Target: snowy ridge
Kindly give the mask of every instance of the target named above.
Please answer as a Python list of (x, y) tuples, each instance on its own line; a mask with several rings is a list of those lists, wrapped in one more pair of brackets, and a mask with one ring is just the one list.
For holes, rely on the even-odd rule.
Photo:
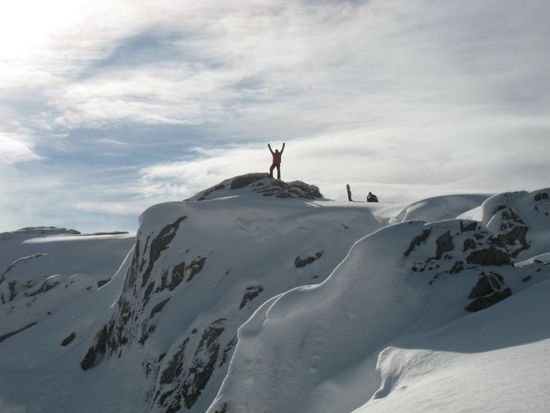
[[(363, 405), (360, 412), (378, 411), (457, 411), (466, 400), (473, 409), (485, 406), (486, 398), (475, 399), (470, 393), (445, 400), (446, 383), (430, 393), (440, 394), (435, 401), (406, 388), (416, 386), (415, 377), (428, 375), (430, 386), (435, 387), (440, 383), (430, 379), (429, 374), (441, 375), (446, 365), (435, 361), (449, 358), (425, 349), (436, 348), (435, 342), (448, 340), (444, 333), (454, 336), (451, 325), (458, 322), (468, 337), (480, 337), (475, 318), (466, 316), (467, 311), (476, 312), (492, 306), (539, 282), (547, 286), (550, 275), (550, 265), (539, 260), (528, 261), (516, 266), (515, 261), (550, 249), (549, 189), (532, 193), (503, 194), (490, 198), (481, 207), (482, 222), (453, 220), (430, 224), (411, 222), (384, 228), (356, 243), (350, 253), (325, 282), (318, 286), (297, 288), (263, 305), (239, 331), (237, 347), (229, 371), (215, 402), (208, 412), (270, 411), (275, 412), (348, 412)], [(541, 385), (535, 389), (522, 386), (533, 406), (539, 411), (548, 405), (547, 393)], [(494, 398), (507, 390), (486, 387), (501, 372), (494, 370), (484, 371), (487, 382), (476, 382), (475, 386), (483, 388)], [(546, 345), (538, 348), (536, 370), (541, 373), (550, 367)], [(507, 306), (495, 306), (490, 319), (497, 326), (508, 320)], [(515, 403), (512, 409), (506, 404), (500, 404), (494, 411), (522, 411), (521, 404)], [(543, 321), (544, 305), (534, 315), (538, 328)], [(528, 343), (533, 333), (529, 331), (516, 341)], [(511, 318), (520, 324), (531, 314)], [(413, 406), (416, 396), (424, 401), (423, 407)], [(547, 325), (540, 336), (550, 342)], [(520, 295), (520, 306), (528, 300), (526, 291)], [(512, 323), (508, 327), (514, 331), (526, 331)], [(505, 329), (496, 326), (495, 335), (502, 336)], [(397, 342), (406, 349), (419, 349), (414, 351), (397, 349)], [(495, 351), (500, 345), (495, 337), (493, 341)], [(482, 351), (479, 346), (471, 346), (471, 351)], [(540, 297), (534, 287), (527, 290)], [(471, 365), (470, 373), (480, 373)], [(545, 384), (550, 384), (547, 374)]]
[(125, 233), (98, 237), (82, 234), (78, 231), (52, 227), (25, 228), (14, 232), (0, 234), (0, 312), (2, 319), (0, 326), (0, 336), (10, 335), (24, 327), (34, 325), (57, 311), (71, 301), (94, 291), (109, 281), (134, 242), (134, 237)]
[(231, 197), (222, 189), (200, 193), (190, 201), (163, 204), (152, 207), (143, 214), (134, 250), (121, 294), (108, 320), (102, 325), (81, 361), (84, 371), (108, 371), (110, 365), (123, 364), (142, 365), (141, 386), (146, 389), (146, 397), (134, 408), (152, 411), (185, 411), (204, 412), (212, 401), (225, 374), (236, 343), (236, 331), (263, 301), (299, 285), (321, 282), (342, 259), (356, 239), (379, 228), (387, 222), (377, 218), (363, 205), (341, 208), (325, 201), (311, 202), (317, 189), (307, 184), (282, 184), (262, 174), (252, 174), (225, 182)]
[[(410, 205), (345, 203), (324, 200), (317, 187), (303, 183), (282, 183), (262, 174), (251, 174), (227, 180), (183, 202), (172, 202), (153, 206), (143, 213), (135, 240), (121, 234), (86, 236), (70, 234), (20, 240), (5, 263), (6, 278), (23, 280), (32, 265), (55, 255), (63, 270), (30, 277), (34, 285), (20, 289), (16, 301), (61, 292), (70, 277), (97, 282), (108, 270), (110, 282), (86, 291), (86, 281), (79, 285), (87, 292), (62, 300), (51, 315), (35, 315), (22, 305), (13, 314), (26, 321), (0, 343), (0, 407), (5, 411), (60, 412), (277, 412), (459, 411), (462, 406), (475, 410), (489, 405), (502, 412), (505, 401), (517, 411), (526, 411), (502, 394), (517, 385), (531, 412), (550, 402), (542, 390), (548, 388), (548, 327), (543, 325), (547, 308), (544, 299), (550, 273), (550, 190), (496, 195), (487, 199), (482, 195), (437, 197)], [(449, 390), (454, 376), (480, 377), (484, 380), (461, 380), (461, 387), (483, 389), (483, 397)], [(541, 378), (535, 387), (503, 379), (502, 369), (523, 378), (532, 373)], [(90, 261), (75, 251), (85, 245), (94, 246)], [(121, 242), (117, 264), (109, 249)], [(25, 388), (38, 388), (42, 391), (29, 395)], [(127, 256), (121, 260), (122, 242)], [(500, 388), (487, 384), (500, 380)]]
[(434, 197), (415, 202), (405, 208), (392, 218), (390, 223), (398, 223), (408, 221), (420, 220), (425, 221), (432, 221), (449, 219), (453, 219), (460, 215), (477, 207), (490, 196), (489, 195), (471, 194), (472, 195), (463, 194), (459, 195), (450, 195)]

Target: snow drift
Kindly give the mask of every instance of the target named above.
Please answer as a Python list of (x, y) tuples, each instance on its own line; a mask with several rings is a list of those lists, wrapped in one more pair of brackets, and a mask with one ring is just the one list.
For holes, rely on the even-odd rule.
[(75, 299), (92, 292), (109, 282), (134, 242), (134, 237), (126, 233), (94, 234), (80, 234), (78, 231), (52, 227), (36, 227), (0, 234), (0, 297), (2, 321), (0, 325), (0, 337), (8, 337), (24, 328), (29, 328)]
[[(541, 411), (549, 402), (546, 390), (550, 377), (543, 374), (550, 366), (548, 356), (549, 330), (542, 315), (547, 310), (539, 290), (531, 285), (542, 282), (541, 288), (547, 289), (550, 265), (538, 259), (526, 260), (550, 249), (550, 204), (547, 190), (532, 193), (510, 193), (492, 197), (470, 215), (479, 217), (481, 221), (451, 220), (433, 223), (409, 222), (384, 228), (364, 238), (355, 244), (350, 253), (322, 285), (297, 288), (265, 303), (239, 331), (237, 348), (228, 373), (216, 401), (208, 411), (239, 412), (267, 411), (276, 412), (348, 412), (360, 407), (360, 411), (458, 411), (464, 406), (474, 409), (486, 408), (490, 398), (495, 411)], [(539, 374), (537, 386), (521, 385), (529, 404), (521, 398), (513, 404), (506, 395), (515, 379), (508, 379), (507, 386), (494, 387), (503, 373), (501, 368), (508, 368), (508, 374)], [(471, 378), (463, 392), (438, 376), (452, 377), (451, 371)], [(459, 350), (475, 353), (494, 350), (490, 357), (459, 357), (439, 354)], [(482, 310), (508, 298), (515, 303), (491, 309), (490, 316), (471, 316), (467, 313)], [(532, 345), (530, 349), (507, 349), (499, 352), (511, 362), (498, 363), (498, 348), (515, 345)], [(480, 320), (488, 320), (494, 336), (479, 330)], [(524, 315), (520, 308), (533, 299), (540, 307), (537, 312), (531, 304)], [(482, 360), (478, 366), (472, 361), (464, 367), (455, 361), (468, 358)], [(540, 331), (534, 332), (521, 324), (527, 320)], [(447, 371), (450, 357), (455, 359), (454, 370)], [(478, 398), (465, 390), (470, 388), (482, 394)], [(524, 333), (522, 337), (506, 338), (506, 334)], [(455, 342), (462, 333), (462, 347)], [(476, 340), (469, 347), (466, 337)], [(439, 398), (432, 400), (424, 391)], [(416, 397), (424, 402), (415, 406)], [(545, 339), (545, 346), (535, 343)]]
[[(512, 361), (503, 368), (539, 374), (544, 368), (547, 329), (541, 327), (536, 334), (517, 323), (542, 324), (544, 286), (549, 275), (550, 250), (548, 190), (492, 196), (476, 195), (437, 197), (410, 205), (343, 203), (325, 200), (317, 187), (301, 182), (282, 183), (262, 173), (231, 178), (184, 201), (155, 205), (143, 213), (135, 240), (120, 235), (96, 236), (96, 256), (73, 252), (57, 260), (68, 269), (52, 271), (47, 277), (30, 275), (33, 285), (18, 284), (19, 294), (63, 290), (65, 284), (49, 287), (61, 275), (88, 274), (82, 290), (37, 324), (0, 342), (0, 408), (33, 412), (264, 412), (349, 412), (353, 410), (406, 411), (416, 399), (426, 412), (442, 407), (455, 412), (464, 400), (459, 391), (444, 397), (449, 388), (442, 379), (448, 366), (462, 366), (455, 354), (470, 356), (464, 370), (488, 381), (495, 379), (499, 350)], [(30, 272), (15, 270), (47, 258), (37, 246), (43, 241), (22, 244), (4, 263), (13, 279), (24, 280)], [(109, 242), (124, 238), (126, 257), (109, 255)], [(482, 341), (482, 345), (452, 347), (458, 335)], [(541, 386), (521, 388), (526, 396), (542, 403)], [(498, 398), (501, 391), (481, 382), (475, 385)], [(485, 399), (468, 396), (468, 406), (481, 406)], [(18, 317), (30, 317), (26, 305), (17, 308)], [(479, 330), (482, 324), (495, 335), (492, 341)], [(519, 335), (505, 342), (506, 329), (517, 331)], [(437, 404), (418, 390), (443, 398)], [(479, 360), (489, 367), (487, 371), (474, 368)], [(99, 289), (97, 281), (111, 279)], [(87, 238), (77, 234), (66, 234), (61, 237), (74, 237)], [(514, 380), (499, 382), (510, 387)], [(28, 388), (41, 389), (29, 395)], [(81, 263), (77, 272), (72, 264)]]

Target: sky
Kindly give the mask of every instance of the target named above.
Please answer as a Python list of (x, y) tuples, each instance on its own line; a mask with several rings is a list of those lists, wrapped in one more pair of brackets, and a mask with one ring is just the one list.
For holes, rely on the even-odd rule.
[(327, 198), (344, 200), (346, 183), (360, 200), (371, 190), (386, 202), (412, 201), (435, 195), (458, 193), (489, 193), (550, 187), (550, 3), (546, 0), (339, 0), (132, 1), (128, 0), (20, 0), (3, 4), (0, 16), (0, 232), (38, 224), (69, 227), (83, 231), (136, 230), (140, 213), (155, 203), (184, 199), (223, 180), (243, 173), (267, 171), (271, 161), (266, 143), (278, 148), (286, 141), (281, 178), (317, 184)]

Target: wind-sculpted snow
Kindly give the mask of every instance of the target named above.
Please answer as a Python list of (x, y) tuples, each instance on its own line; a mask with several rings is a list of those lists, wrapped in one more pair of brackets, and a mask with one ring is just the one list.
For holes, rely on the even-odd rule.
[(479, 206), (489, 197), (489, 195), (477, 194), (463, 194), (459, 195), (447, 195), (430, 198), (415, 202), (407, 206), (392, 218), (391, 223), (396, 223), (419, 220), (430, 222), (455, 218), (461, 214)]
[(68, 303), (94, 291), (109, 281), (117, 269), (133, 243), (133, 237), (125, 233), (101, 236), (81, 234), (78, 231), (52, 227), (33, 227), (7, 233), (0, 234), (0, 312), (2, 319), (0, 326), (0, 336), (13, 333), (28, 325), (35, 325), (40, 321), (50, 316)]
[[(226, 181), (233, 196), (199, 202), (204, 193), (190, 201), (157, 205), (143, 214), (133, 254), (129, 263), (122, 290), (108, 318), (99, 328), (80, 362), (83, 370), (100, 375), (112, 365), (140, 364), (142, 368), (140, 383), (146, 383), (143, 398), (137, 409), (162, 412), (190, 411), (204, 412), (212, 401), (224, 377), (236, 344), (236, 331), (265, 300), (299, 285), (322, 282), (346, 254), (355, 239), (384, 225), (363, 206), (340, 208), (326, 201), (311, 203), (310, 197), (297, 192), (298, 184), (281, 186), (269, 178), (247, 175)], [(277, 199), (256, 195), (255, 190), (261, 186), (263, 195), (276, 187), (293, 196), (274, 195)], [(303, 184), (304, 194), (316, 187)]]
[[(227, 376), (208, 413), (258, 411), (281, 412), (349, 412), (363, 405), (361, 412), (369, 412), (369, 406), (385, 406), (380, 400), (396, 395), (397, 401), (407, 387), (408, 369), (423, 373), (439, 368), (422, 352), (426, 365), (422, 368), (400, 353), (388, 363), (391, 346), (413, 342), (416, 335), (424, 335), (426, 348), (431, 348), (430, 334), (437, 334), (441, 328), (459, 320), (470, 329), (467, 333), (475, 337), (479, 328), (467, 314), (491, 311), (493, 323), (507, 324), (507, 312), (498, 313), (499, 308), (519, 293), (523, 302), (528, 291), (536, 291), (536, 284), (550, 279), (550, 263), (537, 258), (542, 251), (550, 252), (550, 202), (545, 195), (549, 190), (530, 193), (524, 192), (498, 195), (486, 200), (477, 212), (480, 221), (458, 219), (431, 223), (409, 222), (384, 228), (360, 240), (325, 282), (316, 286), (299, 287), (265, 303), (239, 331), (236, 350)], [(478, 391), (491, 393), (493, 398), (506, 393), (506, 389), (492, 388), (489, 380), (476, 383)], [(524, 388), (526, 399), (541, 398), (549, 402), (545, 386), (538, 386), (536, 390)], [(445, 403), (434, 403), (429, 410), (411, 409), (406, 403), (383, 411), (441, 411), (436, 407)], [(483, 372), (485, 377), (503, 374), (516, 374), (514, 370)], [(469, 400), (471, 410), (486, 409), (487, 403), (478, 401), (473, 403)], [(410, 389), (405, 400), (414, 404), (414, 389)], [(506, 327), (510, 335), (515, 335), (516, 324), (511, 323)], [(541, 338), (550, 344), (550, 332), (546, 329)], [(459, 411), (460, 407), (451, 403), (447, 407), (448, 411)], [(518, 342), (531, 340), (531, 336), (516, 337)], [(472, 351), (486, 351), (472, 344)], [(547, 306), (539, 309), (541, 313), (549, 311)]]
[[(62, 234), (43, 236), (9, 235), (10, 242), (18, 242), (18, 248), (3, 256), (5, 281), (0, 284), (7, 308), (22, 299), (18, 314), (28, 316), (40, 300), (78, 286), (87, 292), (65, 301), (49, 315), (26, 318), (0, 336), (0, 407), (8, 409), (35, 412), (201, 412), (219, 413), (264, 412), (349, 412), (358, 408), (362, 411), (437, 411), (452, 379), (444, 377), (447, 365), (456, 377), (485, 377), (474, 386), (497, 399), (515, 383), (512, 379), (500, 389), (489, 385), (498, 373), (498, 362), (486, 362), (485, 354), (501, 354), (509, 360), (530, 354), (540, 386), (521, 386), (522, 397), (550, 402), (542, 391), (550, 385), (544, 377), (548, 333), (539, 311), (547, 311), (539, 286), (545, 285), (550, 270), (549, 190), (498, 195), (484, 201), (484, 196), (454, 196), (429, 199), (412, 205), (344, 203), (325, 200), (314, 185), (276, 181), (260, 173), (231, 178), (185, 201), (156, 205), (143, 213), (135, 240), (126, 238), (128, 254), (114, 277), (103, 270), (112, 261), (94, 250), (101, 242), (125, 236)], [(9, 281), (32, 273), (54, 257), (62, 263), (63, 271), (29, 278), (33, 285), (16, 284), (10, 291)], [(68, 239), (94, 243), (89, 257), (73, 249)], [(502, 375), (525, 377), (521, 363), (510, 363)], [(491, 405), (469, 394), (468, 409), (475, 411)], [(459, 397), (451, 398), (446, 411), (460, 411)], [(462, 352), (468, 352), (464, 372), (460, 371)], [(542, 404), (531, 403), (532, 411), (541, 411)], [(482, 331), (493, 331), (497, 338), (487, 337)], [(526, 334), (530, 323), (539, 329)], [(488, 366), (489, 371), (479, 371), (476, 365)], [(66, 287), (70, 276), (78, 280)], [(75, 259), (59, 256), (61, 250)], [(512, 346), (522, 346), (523, 352), (515, 351)], [(81, 271), (71, 271), (78, 262)], [(513, 318), (501, 309), (515, 312)], [(511, 348), (498, 347), (501, 341)]]

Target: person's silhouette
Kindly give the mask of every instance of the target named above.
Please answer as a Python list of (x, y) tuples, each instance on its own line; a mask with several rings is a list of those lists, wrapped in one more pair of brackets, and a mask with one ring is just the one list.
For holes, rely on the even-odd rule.
[(272, 164), (270, 168), (270, 174), (273, 179), (273, 171), (276, 167), (277, 171), (277, 179), (281, 179), (280, 167), (282, 155), (284, 151), (286, 143), (283, 143), (283, 145), (281, 151), (277, 150), (273, 151), (269, 143), (268, 147), (272, 155)]

